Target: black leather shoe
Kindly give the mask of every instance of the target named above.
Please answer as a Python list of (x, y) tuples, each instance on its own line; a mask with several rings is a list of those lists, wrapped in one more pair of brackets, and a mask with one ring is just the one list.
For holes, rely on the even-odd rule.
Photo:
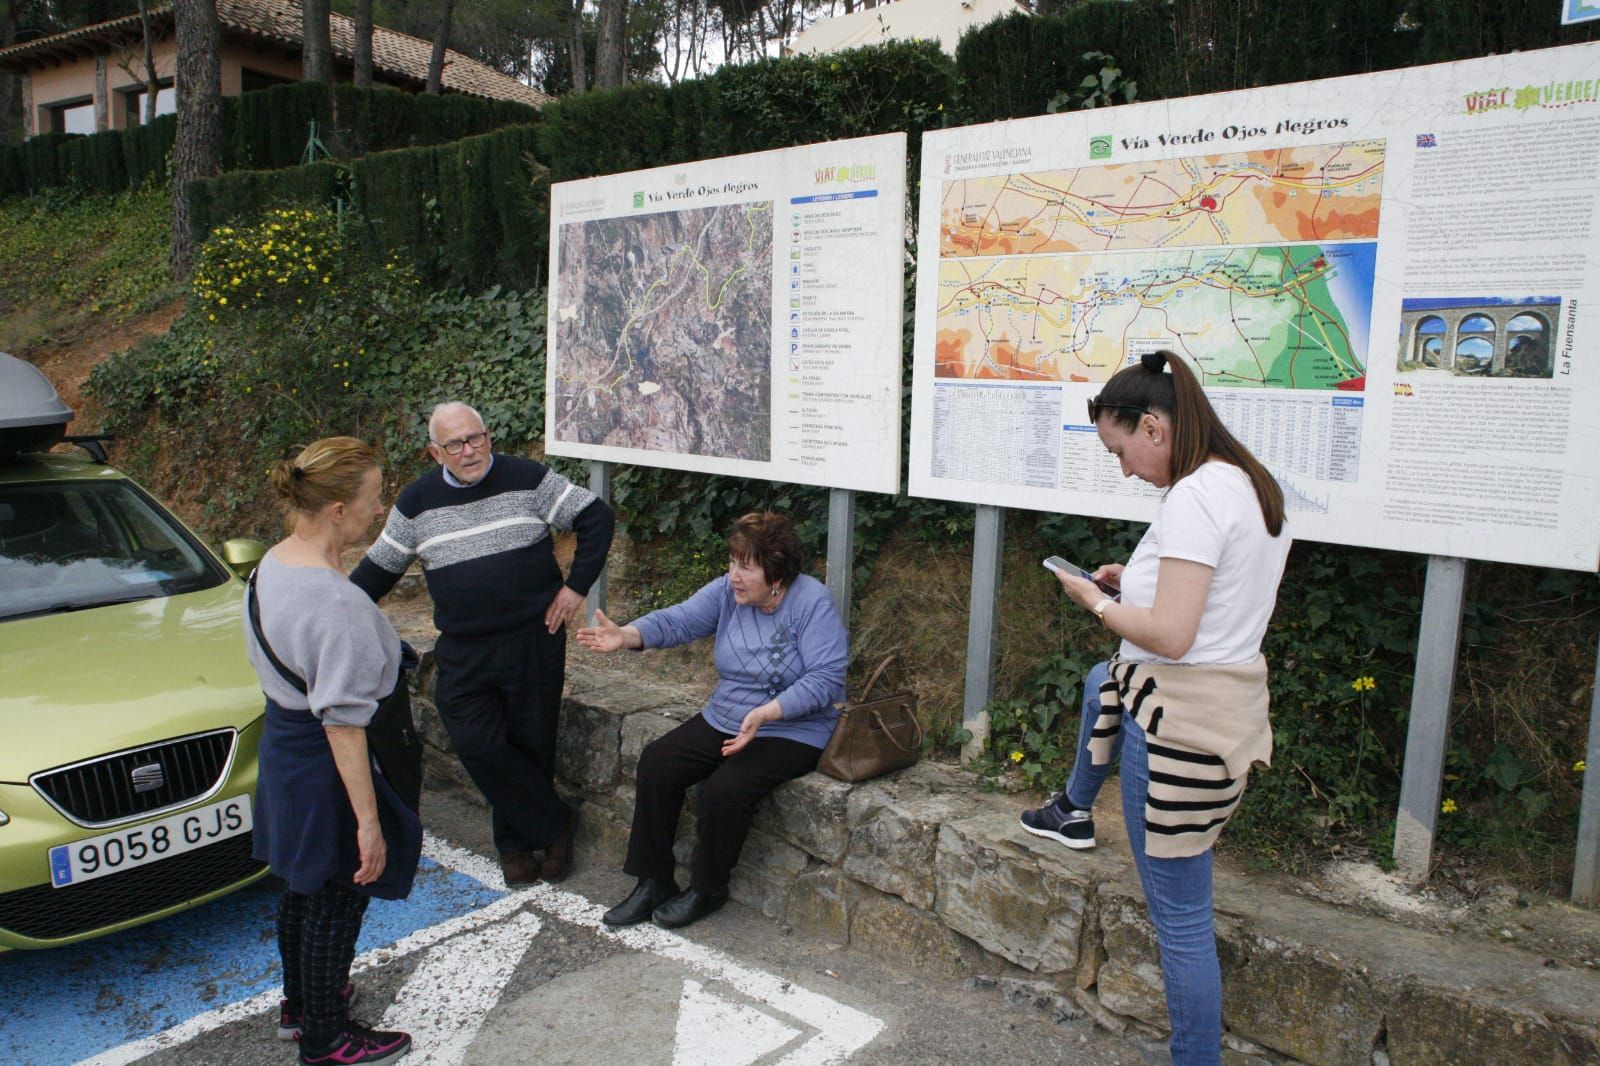
[(728, 894), (725, 890), (720, 892), (703, 892), (692, 887), (656, 907), (652, 917), (655, 924), (660, 927), (670, 929), (686, 926), (715, 912), (727, 902)]
[(678, 895), (680, 891), (675, 881), (641, 877), (631, 893), (624, 901), (605, 913), (602, 920), (607, 926), (622, 927), (638, 924), (650, 919), (654, 910), (663, 903)]

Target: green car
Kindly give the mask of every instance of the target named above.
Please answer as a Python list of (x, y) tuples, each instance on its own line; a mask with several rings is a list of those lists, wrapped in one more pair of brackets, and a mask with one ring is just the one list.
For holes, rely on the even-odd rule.
[[(267, 872), (251, 855), (257, 752), (263, 722), (263, 696), (244, 654), (240, 609), (244, 584), (237, 574), (136, 483), (94, 458), (58, 453), (12, 452), (0, 445), (0, 736), (0, 951), (68, 944), (170, 915), (248, 885)], [(254, 542), (230, 541), (225, 549), (235, 567), (246, 571), (262, 551)]]

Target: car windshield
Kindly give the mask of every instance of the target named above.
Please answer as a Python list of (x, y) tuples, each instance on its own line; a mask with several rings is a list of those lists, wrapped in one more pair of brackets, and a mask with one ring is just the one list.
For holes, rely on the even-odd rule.
[(122, 481), (71, 481), (0, 486), (0, 620), (98, 607), (104, 605), (172, 595), (215, 587), (229, 578), (162, 509), (130, 483)]

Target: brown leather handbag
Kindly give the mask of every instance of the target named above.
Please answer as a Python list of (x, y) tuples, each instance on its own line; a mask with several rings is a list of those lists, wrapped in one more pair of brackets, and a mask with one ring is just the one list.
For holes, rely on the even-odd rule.
[(891, 654), (873, 671), (859, 700), (839, 704), (840, 718), (820, 758), (817, 770), (845, 782), (861, 782), (913, 764), (918, 760), (925, 732), (917, 716), (917, 701), (914, 692), (904, 691), (874, 699), (870, 698), (877, 680), (893, 659)]

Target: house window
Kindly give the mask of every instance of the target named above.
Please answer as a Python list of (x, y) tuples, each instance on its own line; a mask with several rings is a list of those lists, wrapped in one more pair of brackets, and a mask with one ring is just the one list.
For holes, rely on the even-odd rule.
[[(130, 128), (140, 125), (143, 120), (146, 92), (142, 87), (122, 91), (125, 104), (125, 125)], [(175, 90), (170, 79), (159, 83), (156, 99), (156, 116), (175, 113)]]
[(88, 135), (96, 132), (94, 107), (92, 97), (79, 100), (47, 105), (50, 132)]

